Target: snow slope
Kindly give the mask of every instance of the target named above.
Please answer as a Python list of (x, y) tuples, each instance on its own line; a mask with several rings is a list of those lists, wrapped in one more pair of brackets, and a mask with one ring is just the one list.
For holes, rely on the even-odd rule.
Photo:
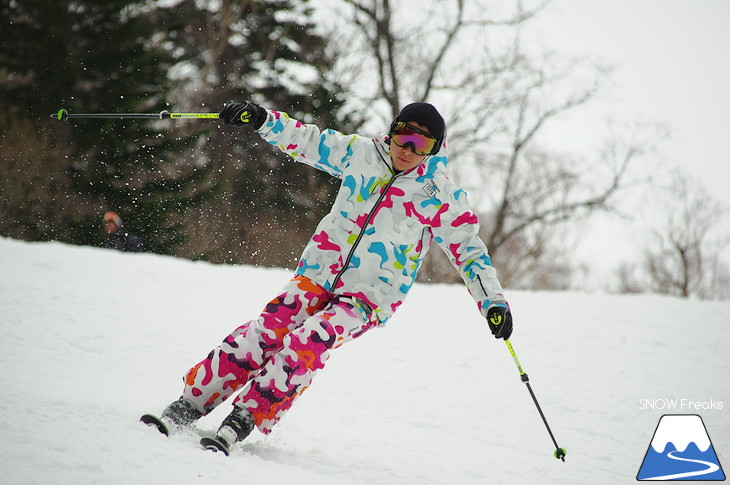
[[(462, 285), (416, 285), (400, 311), (384, 329), (376, 330), (336, 351), (314, 383), (268, 438), (256, 433), (227, 457), (198, 449), (195, 435), (164, 438), (137, 421), (142, 412), (159, 412), (180, 394), (183, 374), (237, 325), (254, 317), (291, 276), (288, 270), (213, 265), (148, 254), (133, 254), (53, 243), (28, 243), (0, 238), (0, 482), (7, 484), (224, 483), (377, 484), (633, 484), (660, 416), (667, 413), (701, 414), (722, 464), (730, 465), (730, 363), (726, 348), (730, 339), (730, 303), (689, 301), (653, 295), (633, 296), (551, 292), (507, 292), (517, 322), (512, 342), (560, 445), (568, 450), (565, 464), (552, 457), (554, 447), (503, 342), (494, 340)], [(225, 404), (199, 422), (202, 430), (214, 430), (228, 410)], [(670, 399), (678, 399), (682, 409), (655, 409)]]

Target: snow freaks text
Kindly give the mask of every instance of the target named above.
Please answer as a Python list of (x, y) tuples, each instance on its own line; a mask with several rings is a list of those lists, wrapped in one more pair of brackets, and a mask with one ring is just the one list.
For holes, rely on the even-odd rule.
[(699, 401), (683, 398), (642, 398), (639, 402), (640, 410), (657, 410), (678, 411), (682, 412), (687, 411), (714, 410), (722, 410), (725, 404), (721, 401), (716, 401), (712, 399), (708, 401)]

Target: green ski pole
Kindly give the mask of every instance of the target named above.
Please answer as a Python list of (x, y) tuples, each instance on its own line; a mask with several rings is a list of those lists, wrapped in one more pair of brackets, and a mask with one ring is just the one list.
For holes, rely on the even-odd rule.
[(66, 122), (70, 119), (219, 119), (219, 113), (171, 113), (166, 110), (159, 113), (92, 113), (78, 114), (70, 113), (65, 109), (60, 109), (57, 113), (51, 114), (51, 118)]
[(521, 376), (521, 380), (525, 383), (530, 394), (545, 425), (552, 441), (556, 448), (554, 454), (555, 457), (565, 462), (566, 449), (559, 447), (559, 446), (554, 436), (543, 412), (531, 387), (528, 376), (523, 369), (517, 357), (513, 347), (509, 340), (505, 339), (505, 342), (516, 365)]

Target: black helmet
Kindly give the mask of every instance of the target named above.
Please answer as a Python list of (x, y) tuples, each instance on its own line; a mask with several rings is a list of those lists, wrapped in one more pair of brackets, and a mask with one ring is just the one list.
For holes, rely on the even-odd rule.
[(446, 133), (445, 121), (436, 108), (429, 103), (418, 102), (409, 104), (402, 108), (398, 115), (394, 119), (389, 132), (389, 136), (391, 135), (396, 122), (406, 122), (411, 121), (416, 122), (426, 127), (430, 133), (437, 141), (430, 155), (437, 153), (440, 149), (443, 143)]

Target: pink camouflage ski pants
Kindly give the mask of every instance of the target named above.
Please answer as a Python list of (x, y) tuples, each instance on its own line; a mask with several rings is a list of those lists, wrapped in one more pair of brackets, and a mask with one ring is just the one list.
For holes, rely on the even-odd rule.
[(237, 391), (245, 388), (233, 403), (250, 411), (259, 430), (266, 435), (292, 405), (296, 398), (308, 388), (317, 371), (323, 368), (331, 350), (361, 335), (379, 324), (376, 316), (359, 301), (350, 297), (334, 295), (304, 276), (295, 276), (275, 299), (269, 302), (259, 317), (242, 325), (232, 333), (201, 362), (192, 368), (186, 375), (183, 397), (206, 414)]

